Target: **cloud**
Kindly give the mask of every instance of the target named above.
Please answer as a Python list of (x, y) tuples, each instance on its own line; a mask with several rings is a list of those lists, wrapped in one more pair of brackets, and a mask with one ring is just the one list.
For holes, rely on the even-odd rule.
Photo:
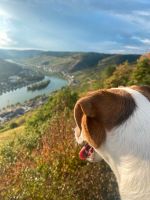
[(0, 17), (7, 19), (13, 18), (12, 17), (9, 13), (4, 10), (5, 9), (0, 8)]
[(132, 12), (135, 13), (137, 15), (144, 17), (149, 17), (150, 15), (150, 10), (145, 11), (141, 11), (140, 10)]
[(148, 38), (144, 39), (139, 40), (144, 43), (146, 45), (150, 45), (150, 39), (146, 39)]
[[(55, 0), (56, 3), (60, 3), (59, 4), (63, 2), (63, 4), (67, 6), (71, 6), (75, 8), (77, 8), (93, 10), (103, 12), (101, 11), (105, 12), (117, 14), (128, 14), (134, 11), (138, 11), (136, 10), (143, 11), (143, 10), (145, 11), (147, 10), (148, 11), (150, 4), (149, 0), (116, 0), (112, 1), (108, 0), (83, 0), (82, 2), (79, 0), (69, 0), (71, 1), (63, 0)], [(49, 0), (52, 2), (54, 2), (53, 0)]]
[(141, 48), (137, 46), (132, 46), (128, 45), (124, 47), (127, 49), (134, 50), (140, 50)]
[(135, 40), (139, 41), (141, 43), (146, 45), (150, 45), (150, 39), (148, 38), (143, 38), (135, 36), (131, 37)]
[(15, 44), (15, 43), (9, 36), (8, 32), (3, 30), (0, 32), (0, 45), (1, 49), (3, 47), (8, 47)]
[(150, 15), (150, 4), (149, 0), (116, 0), (112, 1), (108, 0), (68, 0), (7, 0), (0, 0), (0, 30), (2, 30), (0, 42), (0, 46), (7, 46), (11, 45), (15, 48), (35, 48), (51, 50), (80, 51), (91, 51), (108, 52), (112, 53), (117, 52), (140, 52), (145, 51), (150, 43), (149, 35), (150, 33), (150, 23), (149, 19)]
[(11, 36), (11, 22), (13, 19), (12, 15), (9, 13), (4, 9), (0, 8), (0, 46), (1, 48), (6, 47), (8, 47), (12, 45), (14, 45), (17, 43), (11, 38), (10, 34)]

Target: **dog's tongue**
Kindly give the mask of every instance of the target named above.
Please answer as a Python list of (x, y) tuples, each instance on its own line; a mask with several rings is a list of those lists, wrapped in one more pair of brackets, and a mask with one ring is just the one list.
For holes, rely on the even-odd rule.
[(89, 157), (93, 152), (93, 147), (91, 147), (91, 146), (87, 144), (83, 146), (79, 153), (79, 156), (81, 160), (84, 160), (88, 158), (86, 157)]

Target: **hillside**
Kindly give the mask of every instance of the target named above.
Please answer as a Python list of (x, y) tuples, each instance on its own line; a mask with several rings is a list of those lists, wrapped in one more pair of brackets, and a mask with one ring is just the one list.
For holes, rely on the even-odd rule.
[[(0, 138), (5, 144), (0, 146), (0, 199), (8, 200), (10, 199), (29, 200), (27, 199), (36, 200), (93, 200), (119, 200), (118, 190), (115, 178), (111, 170), (105, 162), (95, 163), (89, 163), (80, 160), (78, 155), (80, 146), (76, 145), (74, 135), (72, 130), (75, 126), (73, 115), (73, 108), (77, 100), (89, 91), (100, 88), (115, 87), (120, 85), (145, 84), (150, 85), (150, 60), (148, 56), (143, 56), (132, 64), (126, 63), (128, 62), (118, 65), (110, 65), (105, 67), (99, 72), (99, 65), (94, 70), (87, 69), (82, 71), (78, 71), (74, 73), (77, 78), (78, 76), (78, 85), (67, 87), (60, 90), (51, 95), (45, 105), (44, 105), (33, 112), (29, 113), (18, 128), (14, 130), (12, 137), (8, 135), (13, 133), (11, 129), (6, 129), (7, 131), (2, 133)], [(10, 128), (10, 124), (6, 126)], [(2, 130), (6, 130), (4, 126)]]
[(72, 73), (88, 69), (92, 69), (96, 67), (103, 68), (111, 64), (120, 64), (126, 61), (130, 63), (135, 62), (139, 56), (140, 55), (128, 55), (108, 54), (96, 53), (88, 52), (90, 53), (74, 52), (42, 52), (40, 55), (29, 58), (23, 59), (19, 59), (18, 62), (20, 62), (29, 66), (34, 66), (47, 71), (59, 72), (63, 72), (61, 71)]
[(45, 76), (38, 72), (37, 72), (34, 70), (30, 69), (26, 69), (22, 66), (19, 64), (14, 63), (10, 61), (11, 62), (4, 60), (0, 59), (0, 96), (3, 92), (4, 93), (8, 91), (12, 91), (11, 90), (23, 87), (23, 86), (31, 84), (37, 81), (41, 81), (44, 77)]
[(18, 65), (13, 63), (8, 62), (4, 60), (0, 59), (0, 81), (5, 80), (10, 76), (16, 75), (20, 72), (21, 72), (22, 69), (21, 66)]
[(135, 55), (127, 54), (129, 55), (115, 54), (108, 54), (92, 52), (58, 52), (52, 51), (30, 50), (12, 50), (0, 49), (0, 58), (3, 59), (10, 59), (14, 60), (19, 63), (24, 64), (28, 67), (32, 67), (31, 68), (35, 67), (43, 71), (48, 72), (63, 72), (61, 71), (72, 73), (79, 71), (90, 69), (95, 69), (97, 66), (100, 70), (109, 65), (113, 65), (120, 64), (126, 61), (130, 63), (135, 62), (140, 55)]
[[(80, 200), (89, 200), (93, 199), (98, 200), (114, 200), (118, 194), (117, 188), (114, 176), (109, 167), (103, 162), (99, 165), (81, 161), (78, 156), (79, 148), (74, 141), (74, 135), (72, 129), (75, 125), (74, 122), (72, 109), (77, 99), (79, 98), (77, 93), (73, 92), (70, 88), (66, 88), (52, 95), (46, 104), (37, 110), (35, 114), (30, 115), (25, 124), (25, 129), (20, 128), (20, 135), (18, 132), (19, 128), (15, 129), (16, 135), (15, 139), (9, 140), (0, 150), (0, 171), (1, 175), (0, 180), (0, 199), (5, 199), (7, 200), (11, 199), (28, 200), (28, 199), (35, 200)], [(6, 135), (3, 132), (2, 141), (9, 137), (8, 135), (12, 132), (7, 130)], [(101, 199), (99, 193), (101, 190)], [(107, 184), (107, 190), (105, 187)]]

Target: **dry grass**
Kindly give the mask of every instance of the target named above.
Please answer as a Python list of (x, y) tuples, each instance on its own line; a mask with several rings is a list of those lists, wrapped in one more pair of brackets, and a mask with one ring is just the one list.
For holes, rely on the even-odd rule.
[(16, 128), (0, 133), (0, 147), (7, 142), (14, 139), (17, 135), (21, 134), (24, 130), (24, 126), (21, 126)]

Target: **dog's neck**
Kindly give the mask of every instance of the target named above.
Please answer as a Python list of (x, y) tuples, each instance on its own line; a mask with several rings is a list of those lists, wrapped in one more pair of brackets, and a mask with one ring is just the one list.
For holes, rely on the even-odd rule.
[(109, 165), (114, 173), (116, 177), (118, 184), (121, 200), (145, 200), (149, 199), (150, 193), (150, 160), (144, 160), (137, 158), (133, 155), (124, 155), (122, 156), (118, 154), (118, 157), (113, 154), (109, 154), (109, 152), (106, 152), (105, 149), (101, 148), (101, 154), (100, 154)]
[[(121, 197), (121, 200), (148, 200), (150, 195), (150, 125), (149, 121), (150, 117), (150, 112), (149, 101), (145, 98), (141, 96), (141, 100), (138, 96), (139, 101), (135, 103), (138, 105), (138, 106), (133, 115), (123, 124), (107, 133), (107, 137), (106, 141), (97, 151), (111, 167), (117, 179), (118, 184)], [(139, 94), (135, 92), (134, 96), (137, 100), (136, 95)]]

